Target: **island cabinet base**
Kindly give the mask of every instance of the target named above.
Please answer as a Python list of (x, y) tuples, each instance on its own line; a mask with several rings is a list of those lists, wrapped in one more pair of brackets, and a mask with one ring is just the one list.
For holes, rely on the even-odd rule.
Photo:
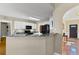
[[(53, 41), (50, 42), (51, 39), (49, 38), (51, 37), (7, 37), (6, 43), (7, 41), (6, 46), (7, 46), (6, 49), (6, 54), (9, 55), (42, 55), (53, 54), (53, 44), (50, 46), (49, 46), (50, 45), (50, 43), (52, 43)], [(49, 39), (49, 43), (47, 42), (45, 41), (48, 41)], [(48, 45), (46, 44), (49, 44)], [(49, 47), (46, 47), (48, 46)], [(47, 49), (48, 49), (48, 50), (47, 51)]]

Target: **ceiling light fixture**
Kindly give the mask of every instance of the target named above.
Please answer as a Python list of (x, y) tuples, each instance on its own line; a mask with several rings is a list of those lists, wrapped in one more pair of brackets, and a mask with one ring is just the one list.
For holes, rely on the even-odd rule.
[(36, 18), (30, 17), (29, 17), (29, 20), (39, 21), (41, 20)]

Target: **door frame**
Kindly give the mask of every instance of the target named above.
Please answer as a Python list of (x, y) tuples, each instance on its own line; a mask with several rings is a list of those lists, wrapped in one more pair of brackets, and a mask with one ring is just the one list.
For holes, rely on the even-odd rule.
[[(7, 24), (8, 28), (7, 31), (8, 29), (7, 35), (6, 36), (10, 35), (11, 31), (10, 33), (10, 23), (6, 22), (1, 22), (1, 26), (3, 23)], [(0, 27), (2, 28), (2, 26)], [(0, 30), (2, 31), (2, 29)], [(1, 34), (1, 36), (2, 36), (2, 35)]]
[[(71, 26), (76, 26), (77, 30), (76, 29), (76, 33), (77, 31), (76, 36), (77, 34), (76, 38), (78, 38), (78, 25), (76, 24), (70, 24), (69, 27), (69, 35), (70, 39), (71, 37), (70, 31), (71, 29), (70, 30)], [(75, 38), (74, 36), (73, 38)]]

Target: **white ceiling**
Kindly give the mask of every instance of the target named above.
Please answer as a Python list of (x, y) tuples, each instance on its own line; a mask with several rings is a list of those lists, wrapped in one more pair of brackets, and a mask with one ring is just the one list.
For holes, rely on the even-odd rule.
[(64, 14), (63, 19), (66, 20), (74, 20), (79, 19), (79, 5), (77, 6), (76, 6), (70, 9)]
[(49, 16), (52, 16), (53, 9), (53, 5), (52, 7), (50, 3), (0, 3), (0, 15), (10, 16), (14, 17), (27, 19), (27, 17), (32, 17), (43, 20), (47, 20), (51, 17)]

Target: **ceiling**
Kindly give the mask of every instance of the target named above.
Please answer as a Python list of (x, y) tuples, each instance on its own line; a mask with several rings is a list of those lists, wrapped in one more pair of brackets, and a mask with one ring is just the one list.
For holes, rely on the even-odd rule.
[(78, 20), (79, 18), (79, 5), (77, 6), (76, 6), (70, 9), (64, 14), (63, 19), (66, 20)]
[(49, 3), (0, 3), (0, 15), (2, 15), (14, 17), (26, 19), (28, 19), (28, 17), (31, 17), (36, 18), (42, 20), (48, 20), (52, 15), (53, 10), (53, 6)]

